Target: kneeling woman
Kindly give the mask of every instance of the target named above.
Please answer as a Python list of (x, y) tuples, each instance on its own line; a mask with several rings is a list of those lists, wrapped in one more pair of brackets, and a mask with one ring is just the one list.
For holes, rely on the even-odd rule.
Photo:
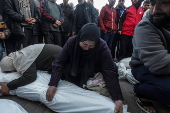
[(103, 76), (106, 83), (106, 86), (108, 89), (114, 102), (115, 102), (116, 106), (115, 110), (121, 113), (122, 113), (122, 102), (123, 98), (118, 79), (118, 71), (116, 66), (113, 61), (110, 50), (107, 45), (105, 41), (100, 38), (100, 31), (96, 25), (94, 24), (85, 24), (87, 25), (83, 26), (78, 35), (74, 37), (70, 37), (60, 53), (55, 60), (52, 65), (52, 68), (51, 79), (49, 83), (49, 87), (46, 94), (46, 98), (48, 101), (52, 101), (53, 97), (54, 96), (57, 89), (57, 86), (61, 78), (65, 78), (66, 80), (75, 84), (81, 87), (85, 84), (89, 78), (94, 77), (94, 73), (97, 72), (101, 72)]

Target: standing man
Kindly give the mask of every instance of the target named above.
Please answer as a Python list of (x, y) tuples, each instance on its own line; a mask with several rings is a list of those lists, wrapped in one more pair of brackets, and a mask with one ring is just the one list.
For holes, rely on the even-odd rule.
[(132, 57), (130, 64), (132, 68), (132, 73), (136, 80), (137, 80), (141, 83), (135, 85), (134, 87), (134, 91), (136, 94), (136, 101), (138, 105), (141, 109), (150, 113), (156, 113), (155, 109), (153, 107), (152, 103), (147, 100), (147, 99), (161, 103), (166, 105), (170, 105), (170, 81), (169, 83), (170, 77), (170, 45), (169, 47), (170, 39), (170, 0), (150, 0), (151, 5), (150, 7), (150, 11), (148, 11), (146, 15), (138, 25), (135, 30), (135, 32), (133, 40), (133, 45), (134, 47)]
[(99, 24), (101, 31), (103, 40), (105, 40), (110, 50), (111, 50), (112, 46), (113, 39), (115, 34), (117, 30), (117, 18), (116, 11), (113, 7), (115, 3), (115, 0), (108, 0), (109, 4), (107, 4), (103, 7), (102, 7), (99, 18)]
[(73, 35), (77, 35), (82, 27), (83, 26), (88, 23), (93, 23), (98, 24), (98, 16), (97, 12), (94, 7), (92, 3), (87, 2), (84, 0), (78, 0), (78, 4), (79, 3), (76, 7), (75, 11), (74, 12), (74, 18), (73, 31), (72, 35), (75, 36)]
[(133, 49), (132, 42), (132, 38), (134, 34), (134, 30), (136, 25), (139, 23), (143, 16), (144, 12), (141, 6), (141, 2), (143, 1), (140, 0), (130, 0), (132, 1), (132, 5), (125, 10), (121, 17), (119, 22), (119, 26), (118, 33), (121, 34), (120, 39), (120, 53), (118, 61), (119, 60), (120, 60), (124, 58), (131, 57)]
[(47, 44), (52, 44), (61, 45), (59, 46), (63, 45), (61, 43), (61, 29), (62, 31), (61, 25), (64, 21), (64, 17), (63, 12), (60, 6), (56, 4), (56, 0), (45, 0), (41, 2), (40, 7), (41, 15), (42, 13), (41, 18), (42, 30), (44, 34), (45, 42)]
[(11, 31), (11, 37), (8, 38), (10, 39), (5, 40), (6, 45), (7, 53), (8, 54), (17, 50), (20, 49), (21, 45), (23, 45), (23, 47), (27, 47), (26, 46), (38, 43), (38, 24), (37, 24), (39, 20), (38, 12), (36, 6), (34, 2), (34, 0), (5, 0), (4, 3), (4, 19), (7, 25)]
[(63, 0), (63, 3), (61, 4), (60, 5), (64, 14), (65, 19), (64, 17), (64, 23), (62, 24), (63, 28), (63, 32), (61, 32), (62, 38), (62, 45), (63, 47), (68, 39), (68, 36), (69, 38), (72, 34), (73, 20), (74, 16), (73, 12), (74, 14), (74, 11), (68, 3), (69, 0)]
[[(120, 43), (120, 34), (116, 32), (116, 33), (113, 40), (111, 52), (112, 52), (112, 57), (114, 60), (115, 56), (118, 60), (119, 58), (118, 59), (119, 55)], [(118, 4), (115, 8), (115, 9), (117, 13), (117, 21), (119, 21), (121, 16), (126, 8), (124, 4), (125, 2), (125, 0), (119, 0), (118, 3)], [(117, 46), (117, 50), (116, 48)]]

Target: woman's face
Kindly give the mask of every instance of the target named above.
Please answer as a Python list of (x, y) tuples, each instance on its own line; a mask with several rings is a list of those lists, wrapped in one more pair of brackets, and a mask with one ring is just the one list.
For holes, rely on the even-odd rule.
[(88, 50), (94, 48), (95, 46), (95, 42), (93, 41), (87, 41), (89, 40), (85, 41), (79, 43), (80, 47), (84, 50)]

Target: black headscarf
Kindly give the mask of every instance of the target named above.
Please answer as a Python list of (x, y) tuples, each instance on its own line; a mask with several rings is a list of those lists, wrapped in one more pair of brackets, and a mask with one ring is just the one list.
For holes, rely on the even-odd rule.
[[(74, 44), (71, 50), (71, 75), (76, 78), (80, 78), (80, 83), (78, 85), (82, 87), (88, 79), (89, 77), (94, 76), (95, 68), (95, 55), (98, 49), (100, 37), (100, 31), (96, 24), (89, 23), (85, 25), (81, 28), (81, 29), (78, 35), (75, 37)], [(96, 42), (95, 43), (95, 47), (88, 50), (84, 50), (80, 47), (79, 43), (87, 40)], [(80, 64), (83, 64), (81, 67)]]

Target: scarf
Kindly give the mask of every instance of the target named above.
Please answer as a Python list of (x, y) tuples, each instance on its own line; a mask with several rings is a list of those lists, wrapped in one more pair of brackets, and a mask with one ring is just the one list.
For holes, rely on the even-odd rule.
[[(73, 45), (73, 47), (71, 49), (71, 74), (73, 77), (80, 78), (80, 82), (79, 86), (82, 87), (88, 79), (89, 77), (94, 76), (95, 68), (95, 57), (97, 50), (99, 46), (100, 35), (100, 31), (96, 24), (89, 23), (89, 24), (84, 25), (81, 29), (79, 33), (75, 38)], [(84, 50), (80, 47), (79, 43), (87, 40), (90, 41), (94, 41), (95, 43), (95, 47), (88, 50)], [(83, 65), (81, 68), (80, 64), (84, 64)]]

